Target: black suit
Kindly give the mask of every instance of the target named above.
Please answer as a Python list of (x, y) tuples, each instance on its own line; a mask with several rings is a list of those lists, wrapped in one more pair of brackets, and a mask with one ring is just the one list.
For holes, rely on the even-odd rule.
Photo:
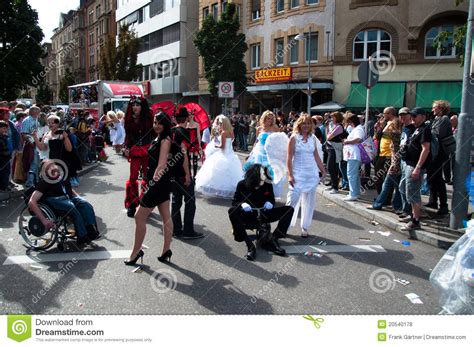
[[(274, 205), (275, 199), (272, 184), (265, 183), (257, 189), (248, 189), (244, 180), (239, 182), (232, 202), (232, 206), (228, 212), (233, 228), (234, 239), (238, 242), (244, 241), (248, 235), (245, 229), (250, 229), (255, 227), (257, 223), (257, 211), (245, 212), (240, 205), (247, 202), (253, 208), (261, 208), (267, 201)], [(273, 234), (277, 238), (284, 238), (289, 227), (293, 213), (293, 208), (290, 206), (283, 206), (279, 207), (275, 207), (269, 210), (262, 210), (261, 215), (264, 223), (269, 223), (279, 221), (278, 225)]]

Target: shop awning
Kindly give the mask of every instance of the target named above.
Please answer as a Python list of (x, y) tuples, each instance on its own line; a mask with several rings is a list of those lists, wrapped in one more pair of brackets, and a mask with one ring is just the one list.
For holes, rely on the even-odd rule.
[[(370, 108), (383, 108), (388, 106), (392, 106), (399, 108), (404, 106), (405, 96), (405, 92), (406, 82), (380, 82), (371, 88), (370, 103)], [(348, 108), (366, 108), (366, 101), (367, 89), (359, 83), (352, 83), (350, 93), (346, 104)]]
[(417, 82), (416, 99), (416, 106), (431, 110), (433, 101), (438, 100), (445, 100), (449, 101), (451, 105), (451, 109), (459, 110), (461, 106), (462, 94), (462, 82)]

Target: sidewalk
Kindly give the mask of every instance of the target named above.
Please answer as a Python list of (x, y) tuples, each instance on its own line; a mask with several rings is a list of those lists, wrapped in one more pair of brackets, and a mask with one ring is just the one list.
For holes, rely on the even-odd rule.
[[(358, 201), (352, 202), (343, 201), (349, 192), (340, 190), (338, 194), (329, 194), (329, 191), (325, 191), (326, 186), (320, 185), (317, 192), (322, 195), (328, 200), (361, 216), (369, 221), (374, 225), (375, 230), (379, 224), (385, 227), (396, 231), (409, 237), (434, 246), (439, 248), (448, 249), (458, 238), (464, 234), (464, 230), (454, 230), (449, 228), (449, 215), (441, 217), (436, 214), (436, 210), (423, 208), (422, 216), (421, 220), (422, 230), (413, 231), (409, 232), (400, 230), (406, 223), (400, 223), (398, 217), (393, 211), (392, 206), (386, 206), (380, 211), (367, 209), (368, 205), (370, 207), (377, 196), (376, 190), (366, 190)], [(447, 184), (448, 196), (448, 201), (451, 202), (452, 192), (452, 186)], [(428, 196), (422, 195), (422, 205), (428, 203)]]
[[(14, 198), (21, 196), (24, 190), (24, 186), (22, 185), (17, 184), (17, 189), (11, 191), (7, 193), (0, 193), (0, 202), (6, 203), (9, 199)], [(77, 173), (78, 177), (82, 176), (90, 172), (96, 168), (100, 163), (96, 162), (95, 162), (88, 165), (81, 170)]]

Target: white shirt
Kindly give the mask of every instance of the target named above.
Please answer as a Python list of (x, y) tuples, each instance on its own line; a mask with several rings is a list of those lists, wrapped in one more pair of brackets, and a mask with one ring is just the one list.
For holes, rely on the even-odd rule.
[[(343, 156), (344, 160), (356, 160), (361, 161), (360, 148), (359, 150), (358, 144), (352, 144), (348, 145), (344, 145), (343, 148)], [(349, 141), (359, 138), (358, 139), (364, 140), (365, 138), (365, 134), (364, 129), (361, 124), (354, 128), (353, 129), (347, 138), (348, 142)]]
[(202, 138), (202, 142), (207, 143), (209, 143), (211, 140), (210, 132), (209, 128), (207, 128), (203, 131)]

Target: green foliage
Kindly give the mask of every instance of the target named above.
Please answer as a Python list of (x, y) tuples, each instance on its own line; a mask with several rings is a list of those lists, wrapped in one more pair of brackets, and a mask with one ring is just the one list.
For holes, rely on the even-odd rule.
[(115, 42), (115, 37), (109, 36), (106, 41), (104, 50), (101, 51), (100, 58), (100, 78), (107, 80), (117, 80), (130, 81), (137, 78), (140, 70), (141, 72), (142, 65), (137, 63), (137, 58), (139, 46), (139, 39), (134, 32), (130, 30), (128, 25), (120, 26), (119, 33), (119, 44), (117, 48)]
[[(445, 32), (440, 32), (434, 41), (434, 45), (439, 49), (440, 49), (444, 46), (442, 45), (450, 39), (453, 38), (453, 44), (456, 48), (457, 55), (461, 62), (461, 65), (464, 65), (464, 59), (465, 45), (467, 29), (467, 22), (463, 26), (459, 27), (452, 33), (444, 31)], [(456, 0), (456, 6), (458, 6), (464, 2), (464, 0)]]
[(61, 80), (60, 82), (59, 93), (58, 97), (62, 103), (66, 103), (67, 104), (69, 100), (68, 95), (68, 86), (76, 84), (75, 83), (75, 78), (72, 72), (67, 68), (66, 69), (65, 74)]
[(52, 104), (53, 100), (53, 94), (51, 90), (48, 85), (45, 84), (43, 80), (41, 80), (37, 88), (36, 103), (39, 104), (49, 105)]
[(204, 75), (209, 84), (209, 91), (214, 97), (217, 93), (217, 89), (216, 85), (221, 81), (231, 81), (235, 82), (235, 88), (238, 93), (244, 90), (247, 84), (246, 73), (246, 65), (243, 59), (248, 47), (245, 41), (245, 34), (239, 33), (240, 25), (237, 13), (237, 6), (233, 3), (229, 3), (220, 20), (216, 21), (212, 16), (208, 16), (203, 22), (202, 27), (196, 35), (194, 42), (199, 54), (202, 58), (204, 66)]
[(40, 61), (42, 54), (41, 42), (44, 36), (42, 30), (38, 24), (38, 13), (32, 9), (26, 0), (2, 0), (0, 3), (0, 71), (2, 71), (0, 81), (0, 99), (7, 100), (12, 100), (17, 98), (21, 90), (32, 84), (33, 79), (41, 72), (42, 68)]

